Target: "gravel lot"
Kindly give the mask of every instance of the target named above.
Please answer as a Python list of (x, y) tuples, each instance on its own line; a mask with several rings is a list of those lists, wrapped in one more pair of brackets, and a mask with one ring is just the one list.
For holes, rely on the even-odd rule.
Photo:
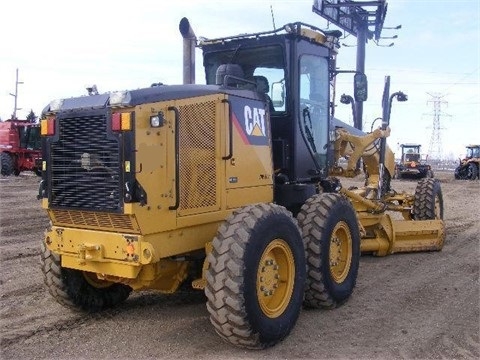
[[(480, 359), (479, 298), (480, 181), (455, 181), (451, 172), (439, 172), (435, 175), (441, 180), (444, 199), (447, 234), (445, 246), (442, 252), (401, 254), (380, 258), (365, 255), (361, 258), (358, 282), (352, 297), (344, 306), (334, 310), (304, 310), (290, 336), (272, 349), (252, 351), (232, 347), (218, 337), (209, 321), (203, 293), (179, 293), (167, 296), (151, 292), (136, 292), (119, 308), (99, 314), (87, 315), (70, 311), (55, 302), (45, 288), (39, 263), (40, 245), (48, 219), (37, 198), (39, 178), (27, 173), (17, 177), (0, 178), (0, 222), (1, 228), (0, 251), (0, 333), (1, 359), (145, 359), (150, 358), (207, 359)], [(393, 180), (395, 190), (415, 191), (416, 180)]]

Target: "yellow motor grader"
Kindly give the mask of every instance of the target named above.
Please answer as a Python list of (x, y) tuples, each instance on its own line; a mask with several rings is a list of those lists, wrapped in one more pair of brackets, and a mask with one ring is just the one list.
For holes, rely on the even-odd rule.
[[(132, 290), (153, 289), (163, 293), (175, 293), (183, 283), (205, 292), (208, 312), (218, 335), (233, 345), (250, 348), (263, 348), (274, 345), (291, 333), (302, 307), (333, 308), (347, 301), (355, 286), (361, 252), (382, 256), (399, 252), (441, 250), (444, 241), (443, 202), (439, 181), (431, 178), (420, 180), (414, 195), (395, 191), (390, 184), (395, 159), (386, 144), (392, 99), (406, 100), (404, 93), (389, 94), (389, 76), (385, 83), (382, 127), (366, 135), (334, 118), (333, 86), (339, 31), (325, 31), (305, 23), (291, 23), (271, 31), (198, 41), (186, 17), (179, 24), (184, 40), (184, 85), (154, 84), (148, 88), (55, 100), (44, 109), (41, 122), (43, 161), (39, 198), (51, 221), (42, 244), (42, 270), (50, 293), (60, 304), (87, 311), (98, 311), (125, 302)], [(194, 84), (194, 47), (202, 48), (206, 85)], [(367, 175), (363, 188), (344, 188), (338, 178), (359, 176), (362, 165)], [(366, 96), (366, 78), (362, 73), (354, 76), (354, 97), (362, 102)]]

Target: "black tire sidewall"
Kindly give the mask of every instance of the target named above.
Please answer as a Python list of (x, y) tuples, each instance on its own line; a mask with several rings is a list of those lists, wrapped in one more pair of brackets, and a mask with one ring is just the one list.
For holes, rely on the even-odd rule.
[[(415, 193), (415, 198), (414, 205), (412, 210), (413, 218), (416, 220), (432, 220), (436, 219), (435, 208), (436, 210), (436, 199), (438, 198), (440, 206), (440, 220), (443, 220), (444, 215), (443, 196), (440, 183), (437, 179), (427, 178), (429, 179), (424, 179), (418, 183)], [(422, 202), (426, 202), (429, 206), (424, 209)], [(428, 190), (431, 186), (431, 192)]]
[[(301, 236), (297, 228), (289, 217), (283, 214), (268, 214), (263, 221), (257, 222), (251, 232), (250, 240), (247, 245), (245, 250), (244, 265), (244, 298), (248, 321), (251, 324), (253, 332), (259, 333), (260, 338), (260, 342), (267, 345), (271, 342), (276, 342), (288, 335), (291, 330), (294, 326), (299, 314), (303, 300), (306, 271), (305, 258), (303, 244)], [(269, 318), (262, 311), (258, 302), (257, 295), (257, 283), (256, 285), (257, 274), (261, 257), (268, 245), (275, 239), (283, 239), (289, 246), (293, 256), (295, 264), (295, 271), (294, 286), (290, 302), (282, 315), (276, 318)], [(282, 217), (285, 219), (278, 219)]]
[(123, 284), (115, 283), (107, 287), (101, 288), (97, 288), (88, 283), (81, 271), (77, 270), (62, 268), (61, 276), (65, 286), (67, 294), (74, 304), (85, 311), (92, 312), (102, 311), (104, 309), (113, 307), (122, 302), (127, 298), (131, 291), (131, 288)]
[(0, 152), (1, 162), (1, 174), (5, 176), (9, 176), (13, 174), (14, 172), (13, 158), (12, 157), (9, 153), (3, 152), (1, 154)]
[(479, 174), (478, 173), (479, 171), (476, 164), (474, 163), (470, 163), (469, 166), (470, 169), (468, 171), (469, 175), (469, 179), (472, 180), (476, 180)]

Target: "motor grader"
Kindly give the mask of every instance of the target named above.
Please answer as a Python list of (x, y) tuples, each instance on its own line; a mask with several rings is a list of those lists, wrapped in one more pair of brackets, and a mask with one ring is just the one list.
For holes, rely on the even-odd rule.
[[(339, 121), (333, 116), (335, 67), (339, 33), (296, 22), (271, 31), (198, 41), (186, 17), (179, 23), (184, 42), (184, 85), (155, 84), (147, 88), (55, 100), (44, 109), (41, 122), (43, 149), (43, 175), (38, 194), (51, 221), (42, 244), (42, 269), (50, 294), (63, 305), (86, 311), (98, 311), (125, 302), (132, 290), (153, 289), (167, 294), (176, 292), (182, 284), (205, 292), (210, 321), (221, 338), (234, 345), (254, 349), (272, 346), (286, 337), (294, 327), (302, 307), (333, 309), (348, 300), (355, 286), (361, 252), (381, 256), (401, 252), (440, 250), (444, 242), (443, 201), (439, 181), (423, 178), (413, 195), (394, 191), (390, 182), (395, 160), (386, 143), (392, 99), (407, 99), (403, 93), (389, 94), (389, 76), (385, 82), (382, 126), (368, 135)], [(202, 48), (206, 84), (194, 84), (194, 48)], [(338, 178), (359, 176), (363, 168), (368, 175), (363, 188), (345, 188)], [(354, 95), (360, 101), (366, 99), (366, 76), (354, 74)]]

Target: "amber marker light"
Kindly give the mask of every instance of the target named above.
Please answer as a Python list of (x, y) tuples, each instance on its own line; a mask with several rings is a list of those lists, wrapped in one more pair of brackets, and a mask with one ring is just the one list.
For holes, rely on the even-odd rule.
[(132, 129), (132, 116), (130, 112), (123, 113), (117, 112), (113, 113), (112, 114), (112, 124), (111, 126), (113, 131), (127, 131)]
[(41, 135), (44, 136), (50, 136), (55, 134), (55, 118), (46, 118), (48, 119), (41, 120)]
[(126, 247), (126, 253), (129, 255), (133, 255), (135, 251), (134, 245), (131, 243), (129, 243)]

